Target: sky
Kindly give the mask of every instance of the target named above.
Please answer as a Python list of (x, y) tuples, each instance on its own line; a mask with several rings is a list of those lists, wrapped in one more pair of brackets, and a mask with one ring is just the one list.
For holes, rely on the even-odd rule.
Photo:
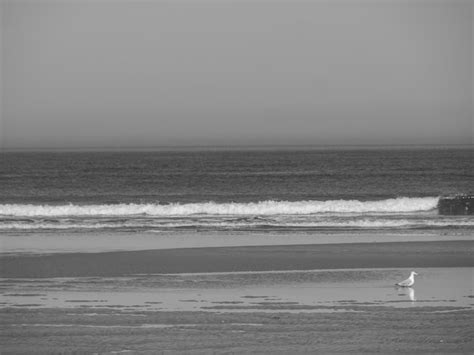
[(124, 148), (174, 146), (437, 144), (473, 144), (473, 0), (451, 0), (307, 1), (295, 0), (167, 0), (130, 1), (90, 0), (2, 0), (1, 5), (1, 58), (0, 145), (3, 149), (22, 148)]

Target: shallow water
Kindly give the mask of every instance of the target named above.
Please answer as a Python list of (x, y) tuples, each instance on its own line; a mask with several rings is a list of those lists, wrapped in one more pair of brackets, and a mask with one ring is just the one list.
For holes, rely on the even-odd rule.
[(321, 312), (348, 311), (373, 306), (394, 307), (452, 307), (453, 312), (462, 309), (474, 309), (473, 280), (474, 268), (425, 268), (416, 270), (419, 274), (412, 288), (398, 288), (392, 284), (407, 277), (410, 269), (364, 269), (261, 272), (137, 275), (129, 277), (108, 278), (94, 277), (31, 279), (1, 279), (0, 284), (2, 294), (0, 308), (13, 307), (40, 308), (71, 308), (110, 309), (127, 312), (140, 311), (200, 311), (223, 312)]

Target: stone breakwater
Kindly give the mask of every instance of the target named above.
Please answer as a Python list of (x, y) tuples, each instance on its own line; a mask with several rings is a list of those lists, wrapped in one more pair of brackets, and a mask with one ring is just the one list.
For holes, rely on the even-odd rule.
[(439, 214), (446, 215), (474, 215), (474, 195), (459, 195), (452, 197), (441, 197), (438, 203), (438, 208)]

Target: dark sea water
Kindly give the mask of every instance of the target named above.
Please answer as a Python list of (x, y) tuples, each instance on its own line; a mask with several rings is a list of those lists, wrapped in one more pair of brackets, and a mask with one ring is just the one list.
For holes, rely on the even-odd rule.
[(440, 196), (474, 192), (474, 149), (382, 149), (328, 150), (281, 150), (138, 152), (80, 152), (2, 153), (0, 157), (0, 231), (111, 230), (144, 231), (197, 230), (286, 230), (353, 229), (474, 228), (473, 216), (439, 216), (436, 207)]

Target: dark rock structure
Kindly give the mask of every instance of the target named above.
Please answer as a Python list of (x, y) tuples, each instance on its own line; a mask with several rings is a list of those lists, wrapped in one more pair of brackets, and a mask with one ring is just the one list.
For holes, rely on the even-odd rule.
[(438, 210), (439, 214), (446, 215), (474, 215), (474, 195), (458, 195), (453, 197), (441, 197), (438, 203)]

